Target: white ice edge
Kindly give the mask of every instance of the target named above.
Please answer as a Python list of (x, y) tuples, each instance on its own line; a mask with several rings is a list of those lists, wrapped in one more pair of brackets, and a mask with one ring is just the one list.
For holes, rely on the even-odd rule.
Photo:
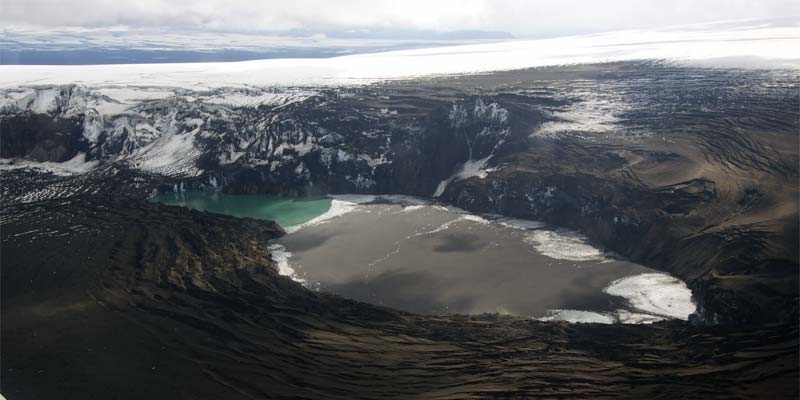
[(637, 310), (647, 314), (685, 320), (696, 311), (696, 306), (692, 301), (692, 292), (684, 282), (670, 275), (659, 273), (648, 273), (617, 279), (604, 289), (605, 293), (627, 299), (631, 306)]
[[(380, 204), (391, 204), (404, 206), (399, 212), (413, 212), (429, 206), (449, 213), (458, 214), (459, 217), (445, 224), (449, 224), (458, 221), (470, 221), (483, 224), (494, 223), (509, 228), (525, 230), (536, 230), (546, 226), (543, 222), (518, 218), (504, 217), (500, 215), (492, 214), (478, 215), (454, 206), (437, 204), (432, 200), (427, 198), (405, 195), (372, 195), (350, 194), (328, 195), (332, 200), (330, 209), (324, 213), (305, 223), (284, 227), (288, 233), (293, 233), (305, 227), (322, 224), (349, 213), (358, 210), (360, 206), (371, 203)], [(583, 241), (584, 237), (572, 231), (564, 230), (551, 231), (554, 238), (558, 239), (566, 235), (564, 240)], [(553, 252), (554, 258), (558, 258), (558, 254)]]
[(563, 229), (556, 230), (534, 230), (527, 234), (524, 240), (532, 245), (540, 253), (551, 258), (569, 261), (606, 261), (607, 255), (604, 251), (589, 244), (588, 243), (588, 238), (574, 231)]
[(432, 200), (427, 198), (405, 195), (372, 195), (350, 194), (341, 194), (337, 195), (328, 195), (332, 200), (330, 209), (324, 213), (307, 222), (301, 224), (285, 227), (287, 233), (293, 233), (304, 227), (318, 225), (357, 210), (363, 205), (371, 203), (380, 204), (391, 204), (404, 206), (399, 212), (413, 212), (427, 207), (431, 207), (459, 215), (459, 217), (449, 223), (459, 221), (470, 221), (484, 224), (495, 223), (510, 228), (526, 230), (538, 229), (544, 227), (544, 223), (537, 221), (505, 217), (492, 214), (480, 215), (472, 213), (454, 206), (437, 204)]
[(286, 233), (293, 233), (305, 227), (317, 225), (328, 222), (333, 219), (352, 212), (356, 210), (359, 205), (369, 203), (375, 201), (376, 196), (372, 195), (364, 195), (347, 194), (343, 195), (329, 195), (332, 199), (330, 208), (324, 213), (304, 223), (296, 225), (285, 227)]
[(269, 253), (272, 259), (277, 265), (279, 275), (286, 276), (299, 283), (304, 284), (306, 280), (297, 276), (296, 271), (289, 265), (289, 259), (292, 255), (292, 253), (286, 250), (284, 246), (280, 244), (272, 244), (268, 246)]
[(691, 65), (755, 68), (800, 68), (800, 57), (794, 49), (800, 48), (800, 26), (785, 27), (743, 26), (722, 28), (710, 25), (702, 29), (631, 30), (589, 35), (396, 51), (380, 53), (344, 56), (325, 59), (275, 59), (240, 62), (57, 66), (0, 65), (0, 87), (32, 85), (77, 83), (101, 85), (166, 86), (188, 88), (208, 88), (230, 86), (330, 86), (373, 83), (377, 81), (425, 76), (476, 73), (559, 65), (611, 62), (631, 60), (667, 60)]
[(531, 230), (536, 229), (542, 228), (546, 226), (543, 222), (516, 218), (502, 217), (493, 221), (504, 226), (519, 229)]
[(626, 299), (633, 310), (619, 309), (609, 312), (599, 312), (561, 309), (551, 310), (544, 316), (536, 319), (542, 321), (565, 321), (573, 323), (606, 323), (645, 324), (670, 319), (688, 320), (689, 316), (696, 311), (696, 306), (692, 301), (692, 292), (683, 281), (663, 273), (646, 273), (622, 278), (614, 281), (602, 291), (606, 293)]
[(549, 310), (546, 315), (537, 319), (540, 321), (563, 321), (573, 323), (593, 323), (612, 324), (616, 322), (615, 316), (609, 313), (605, 313), (589, 311), (565, 309), (556, 309), (554, 310)]

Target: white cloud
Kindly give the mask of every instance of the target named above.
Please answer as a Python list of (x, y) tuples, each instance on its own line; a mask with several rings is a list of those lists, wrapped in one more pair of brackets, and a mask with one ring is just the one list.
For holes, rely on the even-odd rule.
[(415, 29), (444, 31), (461, 30), (496, 30), (510, 32), (518, 36), (556, 35), (705, 22), (716, 20), (752, 18), (774, 18), (800, 15), (800, 2), (793, 0), (610, 0), (603, 1), (583, 0), (541, 0), (537, 1), (489, 0), (341, 0), (334, 1), (316, 0), (273, 1), (237, 0), (145, 0), (129, 1), (105, 0), (0, 0), (0, 25), (16, 25), (104, 27), (115, 26), (153, 26), (175, 28), (270, 31), (296, 29), (327, 31), (355, 29)]

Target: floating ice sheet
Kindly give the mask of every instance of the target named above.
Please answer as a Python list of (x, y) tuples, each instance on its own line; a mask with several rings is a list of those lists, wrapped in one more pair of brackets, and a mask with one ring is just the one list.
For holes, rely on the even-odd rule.
[(588, 238), (576, 232), (564, 229), (554, 230), (536, 230), (531, 232), (526, 236), (525, 240), (532, 244), (537, 251), (547, 256), (555, 259), (573, 261), (590, 261), (594, 260), (601, 261), (606, 259), (606, 254), (601, 250), (587, 243)]
[(623, 297), (628, 300), (632, 307), (647, 314), (685, 320), (696, 310), (696, 306), (692, 301), (692, 292), (683, 281), (666, 274), (652, 273), (637, 275), (616, 280), (603, 291), (611, 295)]

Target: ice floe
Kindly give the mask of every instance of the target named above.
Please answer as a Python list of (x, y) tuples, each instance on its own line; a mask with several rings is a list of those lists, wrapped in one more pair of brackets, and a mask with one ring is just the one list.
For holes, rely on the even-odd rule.
[(584, 236), (576, 232), (563, 229), (557, 230), (535, 230), (526, 235), (525, 241), (533, 245), (536, 250), (544, 255), (555, 259), (571, 261), (590, 261), (594, 260), (601, 261), (605, 260), (607, 256), (605, 252), (587, 243), (588, 239)]
[(602, 291), (608, 294), (624, 298), (632, 309), (619, 309), (605, 313), (576, 310), (551, 310), (544, 316), (536, 319), (543, 321), (561, 321), (591, 323), (607, 323), (646, 324), (669, 319), (688, 320), (689, 316), (696, 311), (696, 306), (692, 301), (692, 291), (680, 280), (664, 273), (646, 273), (622, 278), (614, 281)]
[(562, 309), (558, 309), (554, 310), (549, 310), (547, 314), (543, 317), (537, 319), (541, 321), (564, 321), (572, 323), (593, 323), (612, 324), (616, 322), (617, 320), (615, 316), (611, 314), (589, 311)]
[(611, 283), (603, 292), (625, 298), (633, 308), (647, 314), (685, 320), (696, 311), (696, 306), (692, 301), (692, 291), (680, 280), (667, 274), (653, 273), (637, 275), (619, 279)]

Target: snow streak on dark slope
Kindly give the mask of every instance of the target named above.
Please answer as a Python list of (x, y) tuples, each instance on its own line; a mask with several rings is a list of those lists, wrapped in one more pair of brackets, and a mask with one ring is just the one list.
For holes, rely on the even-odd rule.
[[(203, 93), (180, 91), (172, 93), (125, 89), (130, 97), (161, 97), (151, 100), (117, 101), (97, 90), (76, 86), (7, 90), (3, 114), (3, 156), (59, 162), (71, 160), (71, 164), (96, 160), (102, 163), (121, 162), (139, 170), (212, 186), (231, 186), (230, 190), (246, 191), (336, 191), (367, 192), (399, 190), (429, 195), (440, 178), (456, 163), (470, 157), (484, 157), (500, 145), (508, 134), (507, 112), (495, 103), (476, 98), (436, 103), (433, 116), (426, 115), (431, 109), (415, 110), (415, 105), (400, 105), (406, 109), (388, 108), (391, 103), (369, 90), (346, 89), (312, 92), (307, 90), (268, 92), (225, 90)], [(427, 155), (454, 144), (454, 149), (441, 160), (429, 161)]]

